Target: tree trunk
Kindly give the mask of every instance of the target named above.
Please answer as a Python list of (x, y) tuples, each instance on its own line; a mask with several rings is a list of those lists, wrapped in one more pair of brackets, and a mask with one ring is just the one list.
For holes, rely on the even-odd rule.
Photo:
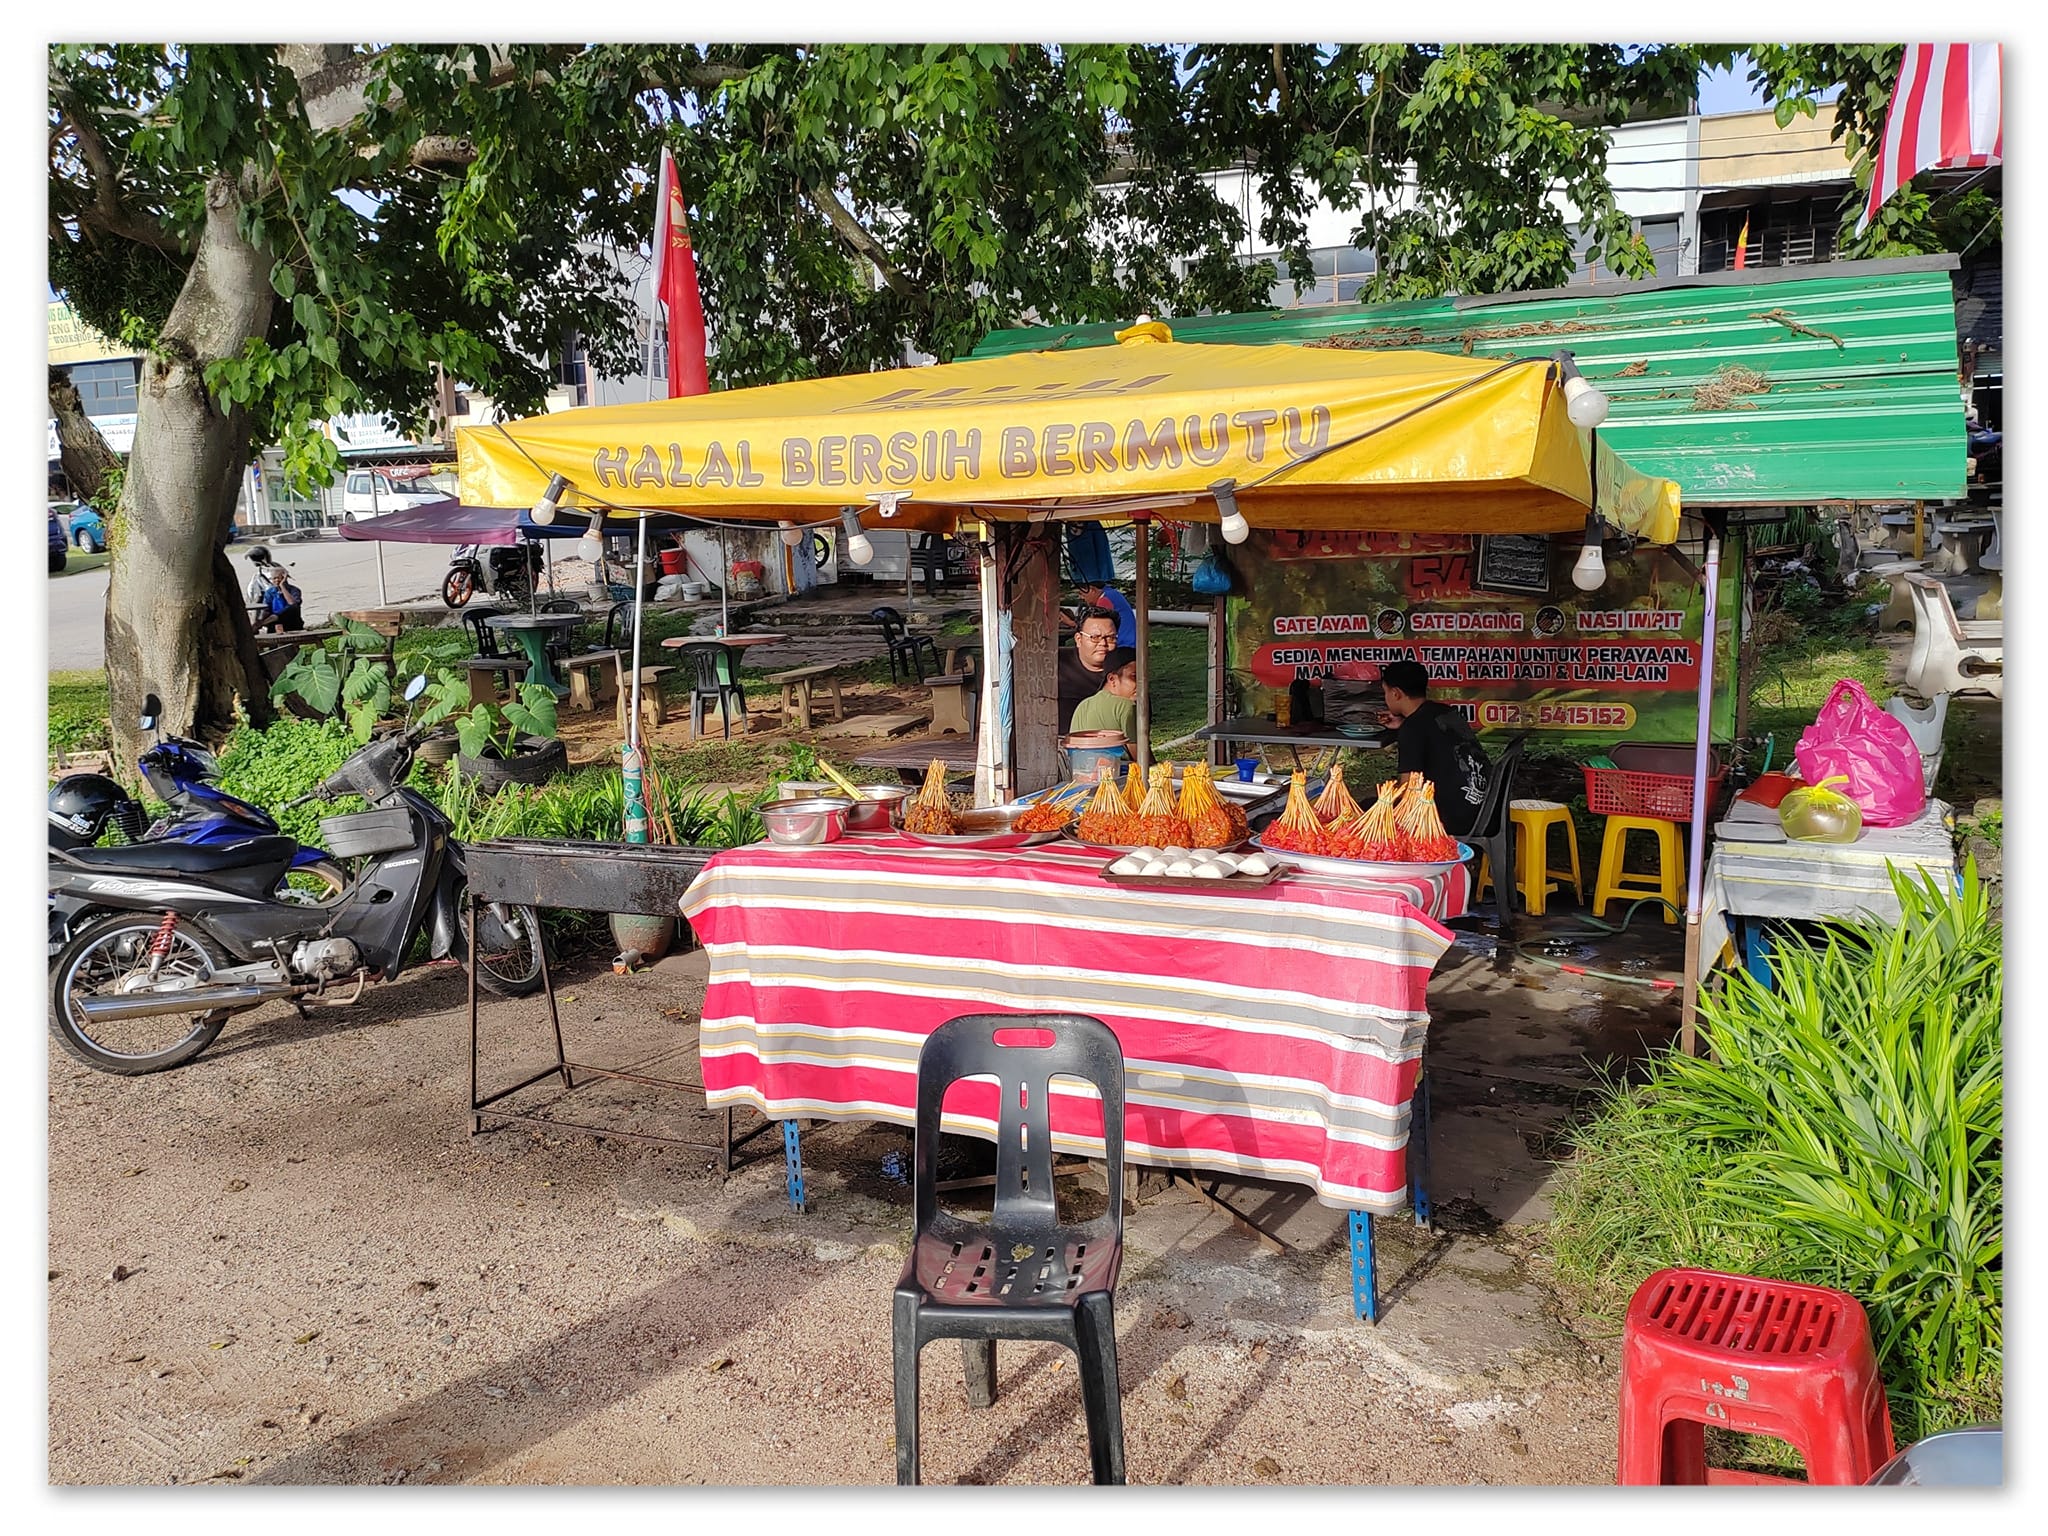
[(238, 699), (252, 719), (267, 723), (271, 712), (244, 599), (224, 549), (239, 481), (249, 456), (251, 423), (245, 410), (221, 410), (203, 380), (207, 364), (234, 355), (268, 330), (274, 295), (268, 278), (269, 258), (249, 244), (236, 227), (243, 193), (235, 178), (223, 174), (208, 186), (206, 223), (192, 267), (155, 348), (142, 364), (135, 438), (110, 548), (112, 556), (104, 636), (116, 761), (126, 769), (140, 750), (135, 725), (145, 693), (159, 695), (161, 728), (167, 733), (216, 736), (230, 727)]
[(96, 498), (111, 472), (118, 468), (119, 460), (84, 410), (78, 391), (65, 368), (51, 367), (48, 376), (49, 406), (57, 427), (61, 464), (75, 496), (83, 502)]

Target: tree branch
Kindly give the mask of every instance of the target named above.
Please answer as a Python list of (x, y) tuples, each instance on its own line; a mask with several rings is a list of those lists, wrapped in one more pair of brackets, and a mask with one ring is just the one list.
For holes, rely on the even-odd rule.
[(874, 265), (889, 288), (903, 297), (916, 297), (917, 289), (897, 269), (882, 246), (861, 224), (831, 190), (810, 182), (804, 189), (811, 201), (824, 215), (834, 230), (847, 245)]
[(60, 73), (53, 59), (49, 71), (50, 98), (63, 126), (68, 128), (88, 173), (84, 190), (89, 200), (72, 212), (79, 222), (105, 234), (173, 254), (184, 254), (184, 248), (155, 218), (124, 205), (119, 195), (120, 179), (109, 148), (67, 78)]

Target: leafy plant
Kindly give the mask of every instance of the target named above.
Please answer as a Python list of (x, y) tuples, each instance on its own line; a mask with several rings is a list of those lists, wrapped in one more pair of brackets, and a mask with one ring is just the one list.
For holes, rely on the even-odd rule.
[(302, 647), (278, 676), (270, 692), (274, 702), (296, 695), (313, 712), (324, 717), (344, 713), (357, 743), (368, 742), (376, 723), (391, 713), (394, 699), (390, 669), (383, 660), (385, 639), (369, 626), (344, 618), (342, 633), (316, 647)]
[(304, 843), (319, 843), (319, 819), (350, 807), (317, 803), (285, 810), (285, 803), (309, 790), (332, 773), (357, 745), (350, 731), (336, 720), (308, 721), (284, 715), (261, 731), (243, 722), (230, 736), (220, 752), (221, 788), (272, 812), (282, 832)]
[(1661, 1264), (1702, 1264), (1833, 1286), (1857, 1297), (1869, 1312), (1896, 1422), (1906, 1440), (1997, 1409), (2002, 1379), (2002, 933), (1971, 865), (1960, 893), (1894, 874), (1903, 916), (1897, 924), (1826, 922), (1812, 940), (1789, 936), (1776, 951), (1770, 989), (1739, 972), (1700, 1005), (1710, 1057), (1660, 1056), (1641, 1087), (1616, 1089), (1578, 1139), (1559, 1191), (1551, 1241), (1562, 1273), (1595, 1300), (1617, 1308), (1636, 1283)]
[[(558, 727), (556, 695), (543, 684), (520, 683), (515, 696), (501, 705), (484, 702), (468, 704), (467, 693), (445, 672), (439, 682), (430, 686), (430, 706), (419, 718), (428, 725), (453, 716), (462, 754), (472, 758), (490, 757), (506, 759), (516, 755), (520, 739), (527, 737), (553, 738)], [(458, 703), (468, 707), (457, 712)]]

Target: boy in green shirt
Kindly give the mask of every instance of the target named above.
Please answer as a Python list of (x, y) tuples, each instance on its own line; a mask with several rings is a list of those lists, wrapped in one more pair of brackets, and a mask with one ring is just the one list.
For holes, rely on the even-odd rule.
[(1069, 729), (1074, 734), (1095, 731), (1121, 731), (1128, 741), (1136, 735), (1136, 652), (1131, 647), (1112, 649), (1105, 661), (1103, 689), (1076, 705)]

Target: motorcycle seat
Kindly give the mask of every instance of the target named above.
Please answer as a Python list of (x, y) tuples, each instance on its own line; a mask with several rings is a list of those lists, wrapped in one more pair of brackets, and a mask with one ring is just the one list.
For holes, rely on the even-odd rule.
[(221, 845), (197, 845), (164, 841), (146, 842), (113, 847), (76, 849), (65, 855), (73, 862), (107, 870), (136, 871), (167, 871), (195, 875), (205, 875), (269, 866), (287, 866), (297, 850), (297, 842), (286, 836), (260, 836)]

